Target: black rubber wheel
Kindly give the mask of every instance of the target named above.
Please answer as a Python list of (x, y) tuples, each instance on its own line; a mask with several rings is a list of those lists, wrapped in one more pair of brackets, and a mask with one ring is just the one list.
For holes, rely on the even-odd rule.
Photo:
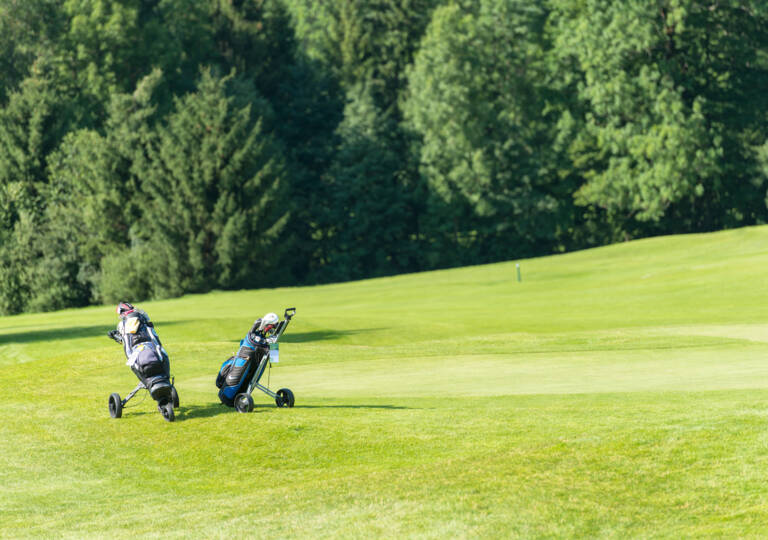
[(243, 413), (247, 413), (252, 411), (254, 407), (254, 403), (252, 398), (250, 394), (245, 393), (241, 393), (236, 396), (234, 401), (234, 405), (237, 411)]
[(276, 392), (277, 396), (275, 400), (278, 407), (288, 407), (290, 408), (294, 406), (294, 396), (291, 390), (286, 388), (282, 388)]
[(179, 396), (177, 391), (174, 386), (172, 386), (171, 391), (171, 398), (174, 410), (179, 408)]
[(163, 417), (166, 421), (173, 422), (175, 419), (175, 415), (172, 402), (168, 401), (162, 405), (158, 405), (158, 408)]
[(112, 393), (109, 398), (108, 405), (109, 403), (109, 413), (112, 418), (120, 418), (122, 414), (122, 401), (118, 393)]

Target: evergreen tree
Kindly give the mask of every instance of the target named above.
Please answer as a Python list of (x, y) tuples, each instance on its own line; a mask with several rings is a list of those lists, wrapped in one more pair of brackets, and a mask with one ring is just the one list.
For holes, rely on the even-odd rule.
[[(112, 97), (104, 136), (92, 130), (80, 130), (69, 134), (50, 159), (50, 186), (46, 196), (48, 203), (45, 217), (50, 229), (46, 236), (57, 239), (55, 251), (44, 257), (44, 266), (62, 265), (61, 253), (67, 251), (67, 267), (56, 273), (38, 272), (40, 279), (47, 280), (48, 288), (64, 288), (66, 283), (79, 286), (86, 298), (93, 296), (96, 300), (113, 301), (128, 293), (137, 300), (147, 297), (151, 291), (137, 285), (146, 285), (147, 278), (126, 279), (126, 268), (138, 268), (137, 264), (130, 260), (134, 227), (141, 221), (146, 200), (138, 174), (144, 164), (145, 156), (144, 147), (150, 137), (155, 118), (154, 93), (162, 81), (161, 73), (156, 71), (142, 80), (133, 94), (118, 94)], [(111, 267), (117, 274), (101, 270), (102, 260), (107, 256), (118, 259), (123, 268)]]
[(3, 264), (0, 273), (0, 309), (5, 313), (16, 313), (26, 310), (33, 291), (31, 280), (34, 266), (40, 255), (39, 249), (43, 240), (40, 229), (45, 209), (46, 169), (48, 156), (65, 132), (67, 115), (66, 108), (46, 77), (40, 63), (33, 67), (33, 75), (25, 80), (10, 96), (7, 106), (0, 110), (0, 258)]
[(393, 127), (382, 119), (367, 88), (362, 87), (347, 105), (343, 121), (338, 130), (340, 145), (325, 180), (327, 193), (326, 208), (320, 228), (325, 231), (325, 236), (317, 240), (325, 245), (322, 250), (323, 262), (318, 278), (323, 281), (340, 281), (377, 275), (398, 273), (408, 269), (409, 262), (407, 205), (398, 176), (401, 164), (398, 156), (388, 144), (387, 129)]
[(330, 209), (328, 187), (325, 181), (338, 144), (336, 129), (343, 115), (342, 92), (332, 78), (323, 71), (317, 63), (305, 58), (297, 62), (292, 69), (281, 93), (287, 99), (275, 101), (275, 116), (281, 120), (275, 127), (275, 132), (283, 142), (287, 159), (286, 176), (291, 179), (286, 184), (286, 196), (290, 209), (291, 217), (281, 238), (281, 242), (292, 256), (283, 262), (286, 273), (300, 282), (319, 280), (318, 268), (322, 267), (326, 258), (323, 254), (329, 243), (321, 240), (328, 234), (324, 229)]
[(7, 315), (19, 313), (29, 309), (30, 300), (33, 294), (32, 285), (32, 266), (39, 256), (38, 243), (39, 238), (36, 233), (37, 225), (34, 212), (21, 212), (11, 228), (4, 230), (0, 239), (0, 315)]
[(269, 101), (274, 102), (284, 97), (280, 92), (295, 61), (295, 43), (290, 17), (281, 2), (276, 0), (211, 0), (210, 7), (211, 30), (221, 68), (225, 72), (234, 69), (243, 77), (250, 79), (255, 85), (259, 93)]
[[(289, 4), (297, 29), (297, 38), (305, 54), (332, 74), (346, 103), (343, 122), (337, 131), (340, 142), (333, 151), (333, 172), (324, 175), (322, 181), (315, 183), (315, 190), (330, 193), (328, 201), (339, 201), (340, 207), (331, 206), (327, 216), (315, 219), (317, 229), (310, 237), (321, 239), (315, 259), (320, 270), (312, 276), (326, 276), (319, 279), (337, 279), (344, 275), (361, 276), (360, 270), (367, 267), (369, 275), (421, 268), (421, 248), (419, 244), (419, 222), (423, 207), (423, 188), (411, 147), (411, 137), (402, 127), (401, 102), (406, 83), (405, 68), (411, 62), (432, 10), (438, 2), (430, 0), (350, 0), (345, 2), (325, 4), (303, 1)], [(349, 216), (350, 206), (342, 201), (357, 201), (360, 196), (373, 193), (388, 198), (366, 202), (373, 207), (387, 207), (396, 212), (398, 219), (377, 224), (390, 230), (376, 233), (398, 241), (387, 241), (390, 246), (397, 244), (396, 250), (369, 241), (352, 248), (349, 236), (342, 246), (333, 245), (336, 240), (340, 241), (338, 216)], [(345, 252), (350, 268), (338, 262), (329, 268), (332, 250)], [(353, 179), (351, 175), (376, 170), (376, 174)], [(371, 267), (371, 260), (382, 260), (382, 268)], [(359, 128), (365, 125), (369, 134), (361, 138)], [(385, 259), (380, 256), (383, 252), (390, 253)], [(366, 182), (370, 184), (367, 190), (362, 189)]]
[(162, 296), (209, 290), (215, 287), (256, 287), (280, 283), (278, 238), (287, 218), (282, 188), (284, 166), (281, 148), (267, 130), (270, 113), (268, 104), (251, 89), (249, 95), (227, 95), (227, 88), (244, 92), (244, 85), (236, 85), (232, 75), (219, 79), (204, 70), (197, 92), (176, 100), (175, 109), (147, 147), (148, 159), (141, 174), (143, 190), (149, 198), (138, 236), (151, 249), (158, 266), (153, 285), (154, 296)]
[(9, 94), (18, 89), (22, 81), (30, 75), (30, 69), (37, 58), (51, 49), (59, 38), (64, 26), (64, 18), (60, 3), (56, 0), (0, 0), (0, 106), (5, 105)]
[(6, 107), (0, 110), (0, 183), (9, 186), (13, 185), (17, 187), (9, 190), (19, 194), (17, 206), (31, 209), (45, 180), (45, 172), (48, 154), (55, 149), (68, 127), (66, 120), (66, 104), (62, 102), (55, 89), (42, 72), (25, 80), (17, 91), (13, 92)]

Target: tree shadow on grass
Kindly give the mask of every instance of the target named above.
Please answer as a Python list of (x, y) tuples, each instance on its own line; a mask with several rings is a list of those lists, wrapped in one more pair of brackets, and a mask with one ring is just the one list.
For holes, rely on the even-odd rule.
[[(291, 408), (300, 409), (382, 409), (387, 409), (391, 410), (400, 409), (412, 409), (410, 407), (391, 405), (354, 404), (324, 405), (308, 405), (298, 404)], [(271, 409), (275, 410), (279, 409), (273, 400), (270, 402), (264, 403), (254, 402), (254, 411), (258, 408), (263, 409)], [(267, 396), (265, 399), (270, 400)]]
[[(60, 327), (56, 327), (48, 329), (37, 329), (28, 331), (4, 333), (0, 330), (0, 345), (15, 343), (26, 343), (63, 341), (101, 336), (106, 337), (107, 332), (115, 328), (114, 324), (103, 325)], [(331, 341), (360, 334), (387, 330), (387, 328), (362, 328), (360, 329), (338, 330), (325, 329), (307, 332), (293, 333), (287, 332), (281, 338), (281, 342), (288, 343), (304, 343), (320, 341)], [(187, 324), (191, 322), (187, 320), (159, 321), (158, 326), (159, 333), (166, 327), (174, 325)]]
[[(24, 332), (6, 333), (0, 333), (0, 345), (12, 343), (30, 343), (42, 341), (48, 342), (61, 341), (94, 337), (105, 337), (105, 342), (110, 338), (107, 338), (107, 332), (116, 328), (114, 324), (112, 325), (100, 325), (52, 328), (43, 330), (39, 329)], [(160, 324), (160, 328), (182, 323), (184, 321), (168, 321)]]
[(279, 340), (285, 343), (303, 343), (319, 341), (330, 341), (340, 339), (349, 336), (386, 330), (388, 328), (359, 328), (361, 329), (338, 330), (325, 329), (307, 332), (291, 333), (289, 328), (285, 333)]
[(340, 408), (341, 409), (376, 409), (399, 410), (406, 410), (414, 409), (411, 407), (388, 405), (374, 405), (362, 404), (360, 405), (295, 405), (294, 408), (301, 409), (305, 408), (310, 409)]
[(108, 331), (114, 328), (113, 326), (101, 325), (95, 325), (93, 326), (84, 326), (60, 328), (55, 328), (43, 330), (34, 330), (23, 332), (0, 334), (0, 345), (11, 343), (30, 343), (42, 341), (48, 342), (53, 341), (59, 341), (77, 339), (99, 336), (107, 337), (106, 335)]

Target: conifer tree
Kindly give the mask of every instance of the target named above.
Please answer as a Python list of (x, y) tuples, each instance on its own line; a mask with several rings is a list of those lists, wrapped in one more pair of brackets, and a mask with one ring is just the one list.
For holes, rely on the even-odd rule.
[[(125, 269), (138, 267), (133, 248), (134, 228), (139, 227), (147, 199), (137, 175), (145, 160), (144, 146), (151, 135), (156, 113), (154, 93), (162, 81), (162, 74), (156, 70), (140, 82), (133, 94), (116, 94), (112, 98), (103, 135), (93, 130), (78, 130), (67, 135), (58, 150), (51, 155), (49, 170), (50, 183), (46, 195), (46, 237), (56, 239), (55, 243), (46, 243), (43, 255), (43, 267), (63, 266), (63, 260), (70, 261), (57, 272), (37, 271), (38, 294), (44, 294), (46, 289), (64, 289), (66, 283), (82, 289), (87, 300), (112, 301), (130, 296), (138, 301), (149, 296), (148, 277), (127, 277)], [(101, 269), (105, 256), (120, 263), (109, 267), (114, 273)]]
[[(175, 109), (147, 147), (148, 158), (140, 175), (148, 201), (142, 220), (141, 238), (151, 247), (154, 259), (159, 264), (153, 292), (159, 296), (209, 290), (215, 287), (256, 287), (275, 284), (279, 281), (278, 262), (280, 258), (277, 240), (287, 218), (287, 206), (282, 197), (284, 166), (281, 148), (268, 131), (269, 105), (252, 90), (245, 96), (247, 85), (235, 85), (237, 81), (232, 75), (218, 79), (207, 70), (202, 73), (197, 92), (175, 101)], [(238, 91), (241, 95), (227, 95), (231, 90)]]
[(40, 256), (41, 236), (40, 230), (46, 206), (46, 171), (48, 156), (67, 130), (67, 106), (61, 100), (47, 78), (41, 62), (33, 68), (33, 76), (29, 77), (11, 94), (7, 105), (0, 110), (0, 262), (0, 310), (4, 313), (17, 313), (28, 309), (33, 287), (31, 280), (34, 265)]
[(324, 188), (327, 194), (321, 227), (327, 233), (320, 241), (326, 244), (322, 252), (325, 259), (318, 277), (324, 281), (339, 281), (400, 272), (407, 269), (410, 262), (408, 240), (407, 200), (403, 195), (399, 174), (401, 163), (393, 148), (389, 147), (388, 128), (394, 127), (382, 119), (367, 87), (353, 89), (351, 101), (347, 104), (343, 121), (338, 129), (339, 146), (335, 158), (326, 175)]

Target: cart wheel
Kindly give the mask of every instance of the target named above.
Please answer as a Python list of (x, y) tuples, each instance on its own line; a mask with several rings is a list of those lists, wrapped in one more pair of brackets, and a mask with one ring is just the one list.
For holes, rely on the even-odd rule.
[(112, 418), (120, 418), (122, 414), (122, 401), (118, 393), (112, 393), (109, 398), (108, 405), (109, 403), (109, 413)]
[(174, 386), (172, 386), (171, 389), (171, 396), (172, 404), (175, 409), (179, 408), (179, 398), (178, 393)]
[(277, 396), (275, 400), (278, 407), (288, 407), (290, 408), (294, 406), (294, 396), (291, 390), (286, 388), (284, 388), (277, 391)]
[(158, 405), (158, 408), (163, 417), (167, 421), (172, 422), (175, 420), (175, 416), (172, 402), (168, 401), (162, 405)]
[(252, 398), (250, 394), (244, 393), (240, 393), (235, 398), (235, 407), (237, 411), (243, 413), (247, 413), (252, 411), (254, 407), (254, 403)]

